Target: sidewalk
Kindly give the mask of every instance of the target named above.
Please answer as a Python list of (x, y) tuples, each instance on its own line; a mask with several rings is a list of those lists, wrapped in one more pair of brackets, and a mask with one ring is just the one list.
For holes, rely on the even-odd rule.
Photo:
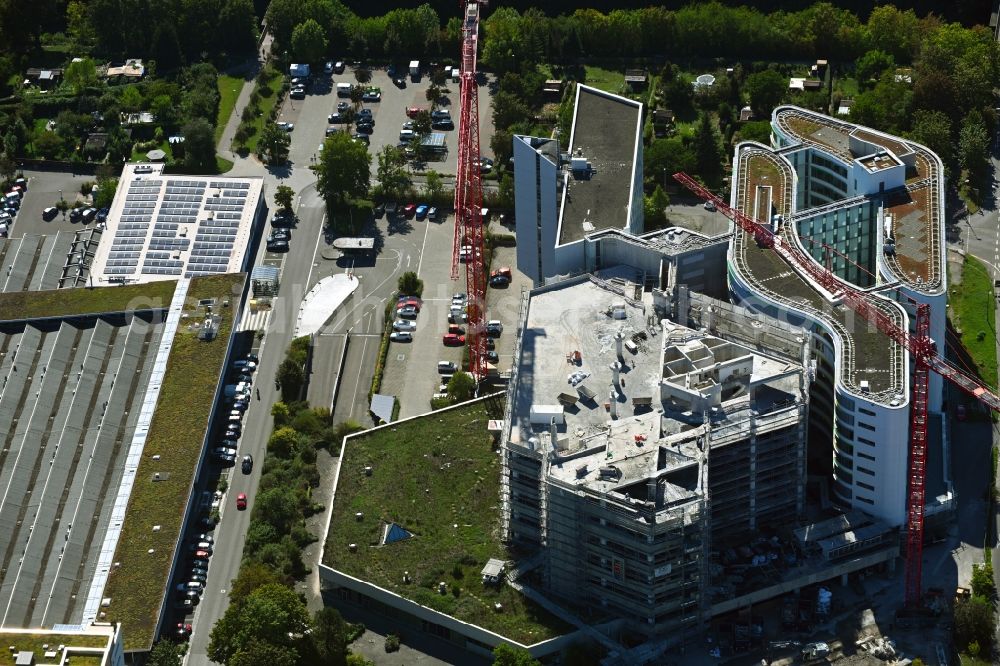
[(247, 161), (252, 161), (256, 167), (260, 165), (251, 157), (244, 158), (232, 151), (233, 138), (240, 123), (243, 111), (249, 103), (251, 96), (256, 85), (256, 76), (266, 62), (262, 54), (267, 53), (270, 49), (272, 38), (268, 33), (264, 38), (260, 48), (257, 53), (258, 58), (256, 62), (250, 64), (249, 71), (249, 77), (245, 82), (234, 106), (233, 111), (228, 120), (218, 143), (217, 153), (235, 164), (233, 170), (237, 170), (236, 165)]

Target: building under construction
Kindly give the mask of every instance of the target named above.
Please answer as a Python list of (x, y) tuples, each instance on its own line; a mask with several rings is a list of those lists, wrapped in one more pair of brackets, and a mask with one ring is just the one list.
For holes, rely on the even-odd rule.
[[(759, 316), (753, 320), (757, 337), (747, 344), (660, 318), (667, 303), (634, 283), (607, 274), (582, 276), (537, 289), (525, 295), (503, 435), (505, 526), (510, 540), (540, 553), (543, 589), (596, 620), (604, 616), (621, 619), (646, 635), (661, 635), (668, 629), (700, 626), (708, 613), (709, 557), (713, 549), (741, 542), (771, 526), (788, 522), (803, 513), (810, 363), (808, 337), (799, 329)], [(716, 315), (738, 330), (737, 311), (720, 309)]]

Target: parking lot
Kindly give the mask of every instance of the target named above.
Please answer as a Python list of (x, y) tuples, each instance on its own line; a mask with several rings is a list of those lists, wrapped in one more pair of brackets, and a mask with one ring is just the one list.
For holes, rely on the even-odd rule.
[(26, 171), (23, 176), (28, 180), (28, 190), (24, 197), (10, 234), (11, 239), (27, 235), (54, 234), (59, 231), (75, 231), (81, 228), (81, 224), (70, 222), (68, 214), (64, 216), (60, 214), (50, 221), (42, 220), (42, 211), (48, 207), (55, 206), (61, 197), (72, 206), (79, 196), (81, 201), (90, 201), (80, 196), (80, 187), (84, 182), (97, 180), (94, 176), (72, 174), (56, 171)]

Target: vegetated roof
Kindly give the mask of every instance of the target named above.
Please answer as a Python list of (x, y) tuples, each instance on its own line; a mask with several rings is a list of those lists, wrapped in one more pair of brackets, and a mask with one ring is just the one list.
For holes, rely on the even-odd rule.
[[(241, 273), (192, 278), (185, 309), (190, 315), (177, 331), (135, 481), (114, 559), (120, 565), (112, 570), (103, 596), (112, 600), (105, 609), (107, 621), (122, 622), (126, 650), (146, 650), (151, 645), (168, 579), (186, 505), (191, 496), (193, 477), (209, 425), (209, 420), (234, 323), (233, 317), (239, 310), (238, 295), (247, 276)], [(220, 318), (216, 337), (210, 342), (201, 341), (192, 323), (200, 321), (206, 312), (199, 300), (215, 299), (213, 313)], [(157, 472), (167, 480), (153, 481)]]
[[(904, 393), (901, 357), (904, 350), (864, 319), (843, 306), (833, 307), (819, 291), (786, 263), (772, 249), (762, 249), (745, 233), (739, 233), (734, 239), (735, 268), (757, 291), (782, 304), (811, 313), (814, 317), (826, 321), (839, 332), (850, 353), (842, 356), (841, 382), (858, 392), (862, 381), (868, 382), (872, 399), (878, 399), (877, 394), (884, 393), (894, 399), (897, 393)], [(737, 180), (737, 198), (734, 207), (753, 216), (758, 186), (766, 182), (772, 187), (775, 212), (787, 216), (791, 205), (791, 171), (787, 163), (778, 156), (764, 149), (743, 145), (740, 149), (734, 176)], [(784, 224), (781, 231), (785, 242), (794, 242), (795, 224)], [(893, 318), (900, 318), (896, 310), (887, 311)]]
[(625, 98), (582, 85), (578, 85), (573, 128), (569, 150), (571, 157), (586, 158), (593, 170), (588, 173), (570, 174), (560, 210), (560, 226), (559, 243), (564, 244), (579, 240), (591, 232), (610, 228), (623, 229), (627, 227), (629, 210), (632, 200), (632, 180), (637, 151), (642, 149), (636, 138), (641, 134), (642, 112), (641, 105)]
[[(472, 623), (526, 645), (568, 632), (572, 629), (506, 585), (485, 589), (481, 582), (481, 568), (492, 558), (510, 560), (515, 557), (500, 540), (500, 468), (498, 452), (486, 425), (491, 416), (484, 400), (479, 400), (367, 431), (347, 438), (342, 454), (323, 554), (323, 564), (466, 622)], [(387, 522), (404, 526), (413, 537), (382, 545)], [(450, 589), (444, 596), (438, 592), (438, 583), (445, 581)], [(500, 602), (504, 612), (496, 613), (493, 603)], [(350, 552), (350, 544), (357, 544), (357, 552)], [(412, 582), (403, 583), (404, 571)]]
[(21, 291), (0, 294), (0, 321), (22, 320), (49, 317), (66, 317), (79, 315), (135, 311), (168, 308), (177, 281), (172, 280), (154, 284), (88, 288), (56, 289), (41, 291)]

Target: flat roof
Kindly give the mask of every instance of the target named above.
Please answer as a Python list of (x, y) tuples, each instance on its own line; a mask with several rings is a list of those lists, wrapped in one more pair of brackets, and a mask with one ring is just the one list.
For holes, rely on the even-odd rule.
[[(502, 418), (495, 395), (348, 436), (342, 446), (321, 559), (322, 565), (468, 623), (474, 624), (527, 646), (574, 630), (506, 584), (485, 587), (481, 581), (483, 567), (492, 560), (516, 561), (516, 555), (501, 541), (500, 461), (487, 425), (490, 419)], [(395, 524), (413, 535), (384, 545), (385, 526)], [(450, 593), (442, 595), (437, 588), (445, 580)], [(503, 613), (493, 610), (496, 602), (502, 603)]]
[(0, 325), (0, 374), (5, 388), (0, 393), (0, 422), (8, 424), (0, 450), (0, 597), (0, 625), (7, 627), (35, 627), (82, 622), (88, 590), (94, 575), (128, 453), (158, 345), (164, 333), (160, 317), (149, 314), (135, 317), (110, 317)]
[[(731, 265), (762, 295), (785, 306), (797, 309), (825, 322), (837, 332), (848, 353), (840, 355), (841, 383), (860, 395), (862, 382), (868, 382), (869, 392), (865, 397), (877, 401), (889, 402), (906, 393), (904, 369), (905, 350), (859, 316), (855, 316), (843, 306), (833, 307), (824, 294), (792, 268), (773, 250), (760, 248), (744, 231), (736, 234), (732, 250), (735, 260)], [(734, 207), (749, 215), (759, 216), (760, 200), (758, 193), (762, 186), (771, 188), (769, 194), (775, 212), (788, 218), (792, 207), (792, 172), (788, 162), (769, 150), (753, 144), (740, 144), (733, 178), (738, 182)], [(882, 299), (869, 296), (882, 310), (902, 323), (902, 316), (897, 309)], [(795, 243), (797, 236), (796, 224), (783, 224), (780, 231), (786, 242)]]
[[(793, 106), (782, 106), (774, 110), (773, 121), (785, 135), (810, 146), (832, 154), (848, 163), (856, 159), (871, 173), (902, 164), (906, 166), (906, 188), (887, 192), (883, 200), (886, 211), (893, 214), (891, 229), (897, 242), (895, 256), (882, 256), (882, 263), (894, 277), (917, 291), (936, 294), (946, 288), (943, 244), (943, 175), (938, 157), (924, 146), (868, 128)], [(892, 209), (902, 206), (898, 212)]]
[[(627, 297), (629, 289), (617, 281), (583, 276), (530, 292), (514, 389), (509, 441), (525, 447), (533, 437), (552, 446), (549, 423), (537, 413), (555, 414), (559, 425), (555, 449), (565, 461), (555, 460), (547, 472), (566, 484), (581, 484), (611, 490), (657, 469), (658, 443), (667, 441), (681, 448), (672, 449), (672, 464), (681, 467), (696, 463), (697, 447), (686, 448), (694, 430), (703, 423), (703, 413), (688, 412), (661, 397), (661, 382), (707, 395), (714, 391), (714, 365), (739, 359), (749, 365), (751, 384), (773, 383), (775, 392), (763, 392), (757, 408), (764, 412), (763, 400), (788, 398), (798, 391), (798, 380), (788, 378), (802, 367), (773, 358), (735, 343), (670, 322), (648, 323), (647, 307)], [(747, 394), (722, 394), (722, 404), (728, 406), (712, 419), (745, 418), (736, 405), (747, 400)], [(615, 387), (612, 365), (618, 361), (616, 335), (623, 334), (620, 389)], [(613, 481), (601, 479), (600, 467), (616, 466), (623, 478)], [(688, 489), (675, 488), (675, 500), (693, 497)]]
[(43, 235), (27, 235), (0, 240), (0, 292), (14, 292), (48, 290), (85, 283), (88, 267), (101, 235), (101, 231), (92, 226), (76, 232), (64, 231)]
[(164, 165), (156, 163), (125, 164), (106, 223), (106, 228), (93, 260), (91, 272), (95, 285), (154, 281), (213, 274), (243, 272), (254, 231), (253, 227), (262, 195), (263, 182), (261, 178), (231, 178), (220, 176), (172, 176), (163, 174)]
[(629, 209), (632, 202), (633, 171), (636, 166), (636, 151), (641, 149), (642, 105), (629, 99), (578, 84), (573, 125), (569, 148), (570, 158), (585, 158), (593, 170), (588, 173), (576, 173), (567, 170), (566, 189), (561, 199), (559, 231), (559, 244), (565, 244), (579, 240), (589, 233), (609, 228), (624, 229), (628, 227)]
[(120, 643), (120, 625), (105, 623), (95, 623), (87, 625), (62, 624), (50, 629), (33, 628), (29, 629), (4, 628), (0, 630), (0, 642), (3, 646), (3, 655), (0, 659), (1, 664), (14, 664), (17, 656), (23, 653), (31, 654), (34, 660), (26, 663), (41, 664), (79, 664), (97, 666), (114, 663), (112, 658), (116, 645)]

